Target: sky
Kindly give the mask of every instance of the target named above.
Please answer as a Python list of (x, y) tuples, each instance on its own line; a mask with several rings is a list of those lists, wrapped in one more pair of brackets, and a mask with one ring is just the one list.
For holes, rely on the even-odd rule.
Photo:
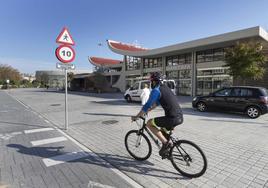
[(268, 31), (268, 0), (204, 0), (200, 1), (196, 0), (138, 0), (0, 0), (1, 4), (0, 9), (0, 64), (7, 64), (17, 69), (22, 73), (29, 73), (34, 74), (36, 70), (55, 70), (58, 61), (55, 55), (55, 50), (60, 45), (55, 42), (63, 27), (67, 27), (75, 43), (74, 49), (76, 54), (73, 64), (75, 64), (77, 70), (91, 70), (95, 67), (88, 62), (88, 56), (94, 56), (122, 60), (123, 56), (113, 53), (107, 46), (106, 40), (109, 39), (132, 44), (137, 44), (143, 47), (152, 49), (220, 34), (256, 26), (261, 26)]

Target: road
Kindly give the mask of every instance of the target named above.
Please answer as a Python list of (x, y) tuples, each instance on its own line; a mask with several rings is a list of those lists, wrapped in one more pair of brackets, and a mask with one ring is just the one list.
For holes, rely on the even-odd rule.
[(65, 133), (58, 129), (41, 115), (34, 111), (24, 104), (19, 102), (5, 92), (0, 92), (0, 169), (0, 187), (23, 187), (27, 188), (32, 187), (40, 187), (42, 188), (51, 187), (55, 188), (60, 187), (64, 188), (69, 187), (103, 187), (107, 188), (118, 187), (138, 187), (137, 184), (131, 184), (127, 177), (122, 176), (117, 170), (90, 150), (83, 150), (70, 138)]
[[(66, 143), (64, 140), (65, 148), (71, 148), (67, 152), (77, 151), (78, 147), (72, 140), (73, 139), (81, 145), (80, 150), (89, 150), (108, 165), (113, 167), (114, 171), (109, 171), (110, 167), (104, 167), (90, 158), (86, 156), (76, 162), (70, 161), (47, 168), (60, 168), (71, 165), (73, 170), (77, 166), (90, 169), (92, 164), (96, 169), (101, 168), (105, 174), (107, 169), (109, 178), (93, 179), (84, 179), (106, 185), (118, 187), (122, 186), (131, 187), (123, 184), (127, 182), (132, 186), (157, 187), (268, 187), (268, 141), (267, 137), (268, 131), (268, 114), (256, 119), (249, 119), (243, 115), (215, 112), (209, 112), (201, 113), (192, 109), (188, 97), (178, 97), (184, 113), (184, 123), (176, 128), (175, 133), (179, 138), (194, 141), (203, 149), (208, 159), (208, 169), (202, 177), (194, 179), (187, 179), (175, 171), (168, 160), (161, 160), (156, 147), (153, 147), (153, 155), (146, 161), (141, 162), (133, 160), (126, 151), (124, 145), (124, 136), (130, 130), (136, 128), (135, 123), (130, 123), (130, 116), (136, 114), (141, 108), (140, 103), (126, 103), (122, 98), (122, 94), (103, 94), (75, 93), (69, 94), (69, 127), (67, 131), (62, 130), (64, 126), (64, 93), (40, 89), (18, 89), (5, 92), (1, 92), (1, 101), (8, 102), (7, 98), (13, 98), (12, 102), (19, 106), (16, 100), (23, 104), (21, 112), (14, 111), (11, 116), (0, 124), (0, 131), (13, 132), (18, 132), (29, 128), (30, 126), (20, 127), (24, 124), (48, 126), (47, 124), (60, 129), (57, 134), (50, 132), (42, 136), (26, 138), (26, 134), (13, 136), (17, 139), (21, 136), (25, 136), (26, 141), (50, 138), (54, 136), (61, 137), (63, 133), (70, 137)], [(114, 180), (113, 175), (117, 175), (122, 180), (125, 174), (128, 178), (117, 185), (107, 180)], [(160, 107), (150, 114), (150, 118), (164, 114)], [(3, 148), (18, 154), (17, 148), (11, 148), (2, 143)], [(21, 124), (12, 126), (17, 128), (8, 130), (9, 121)], [(0, 113), (1, 117), (9, 114), (5, 111), (12, 111), (11, 106)], [(92, 173), (83, 173), (75, 177), (79, 178), (92, 175)], [(81, 160), (86, 160), (83, 164), (79, 166)], [(21, 118), (15, 121), (17, 114)], [(69, 179), (69, 184), (73, 183), (73, 179)], [(44, 154), (46, 158), (53, 155)], [(30, 118), (25, 116), (29, 113)], [(96, 177), (102, 176), (97, 173)], [(36, 155), (31, 155), (34, 159)], [(17, 143), (21, 144), (19, 139)], [(57, 143), (52, 145), (56, 147)]]

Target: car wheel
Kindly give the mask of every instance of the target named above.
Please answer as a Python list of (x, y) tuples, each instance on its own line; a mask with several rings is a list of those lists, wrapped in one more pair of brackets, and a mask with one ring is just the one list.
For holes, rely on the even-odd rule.
[(201, 112), (203, 112), (207, 110), (207, 105), (203, 102), (199, 102), (197, 105), (197, 109)]
[(248, 116), (249, 117), (253, 119), (258, 118), (261, 114), (261, 112), (259, 108), (255, 106), (251, 106), (247, 108), (246, 112)]
[(132, 100), (130, 96), (128, 95), (126, 96), (126, 100), (128, 103), (132, 102)]

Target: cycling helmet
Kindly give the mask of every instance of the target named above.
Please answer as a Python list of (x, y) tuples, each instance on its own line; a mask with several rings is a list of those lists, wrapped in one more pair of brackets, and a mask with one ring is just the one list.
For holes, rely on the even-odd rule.
[(151, 74), (150, 79), (152, 81), (154, 81), (159, 82), (163, 80), (161, 73), (157, 72), (155, 72)]

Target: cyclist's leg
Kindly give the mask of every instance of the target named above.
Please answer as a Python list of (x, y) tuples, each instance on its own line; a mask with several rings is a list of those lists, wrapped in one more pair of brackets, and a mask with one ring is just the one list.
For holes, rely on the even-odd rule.
[(147, 125), (146, 125), (155, 136), (157, 136), (157, 138), (163, 143), (161, 144), (165, 144), (167, 141), (165, 137), (163, 135), (159, 129), (158, 125), (156, 125), (155, 120), (155, 118), (151, 119), (147, 122)]

